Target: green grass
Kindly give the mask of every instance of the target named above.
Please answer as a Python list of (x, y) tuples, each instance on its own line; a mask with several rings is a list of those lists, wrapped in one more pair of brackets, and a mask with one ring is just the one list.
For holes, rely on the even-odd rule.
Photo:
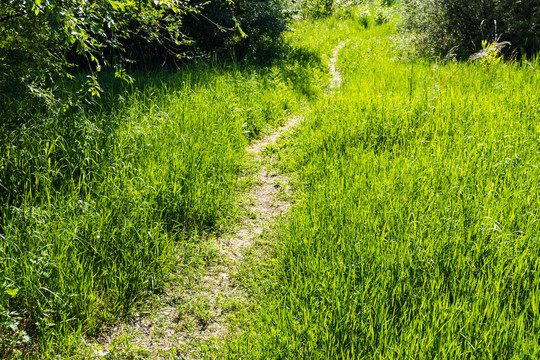
[[(279, 147), (283, 170), (296, 177), (297, 200), (274, 254), (278, 263), (270, 274), (261, 274), (260, 285), (267, 288), (254, 298), (261, 303), (253, 323), (234, 344), (215, 357), (266, 359), (270, 358), (313, 359), (438, 359), (461, 358), (490, 359), (532, 359), (540, 357), (540, 239), (539, 165), (540, 74), (537, 61), (531, 65), (516, 63), (490, 66), (462, 63), (441, 63), (420, 60), (401, 62), (392, 52), (392, 25), (383, 25), (354, 35), (342, 52), (338, 66), (344, 74), (344, 88), (334, 96), (321, 98), (294, 134)], [(317, 22), (307, 31), (324, 33), (328, 24)]]
[(36, 102), (25, 102), (2, 98), (10, 106), (0, 132), (0, 356), (51, 357), (55, 354), (67, 357), (78, 348), (81, 336), (94, 336), (117, 317), (129, 315), (133, 308), (147, 297), (162, 290), (171, 272), (179, 272), (186, 277), (194, 277), (213, 256), (207, 244), (214, 234), (223, 231), (240, 216), (236, 196), (243, 185), (238, 179), (249, 167), (244, 150), (248, 142), (281, 123), (300, 106), (302, 100), (318, 91), (308, 53), (300, 57), (291, 50), (286, 54), (289, 63), (264, 66), (245, 64), (195, 64), (184, 67), (175, 73), (139, 74), (133, 88), (106, 76), (100, 81), (108, 89), (94, 106), (76, 105), (69, 108), (32, 106)]
[[(400, 359), (467, 358), (490, 359), (534, 359), (540, 355), (539, 200), (540, 63), (511, 63), (486, 65), (418, 60), (402, 61), (393, 53), (393, 24), (365, 27), (364, 14), (353, 12), (345, 17), (295, 22), (287, 38), (286, 58), (264, 67), (247, 64), (194, 64), (174, 73), (139, 74), (133, 88), (104, 77), (101, 82), (108, 90), (95, 105), (73, 105), (69, 109), (1, 98), (0, 159), (0, 357), (67, 358), (77, 353), (82, 337), (92, 337), (117, 318), (127, 316), (150, 297), (162, 292), (171, 276), (196, 279), (215, 255), (211, 239), (242, 217), (236, 198), (246, 184), (238, 179), (254, 167), (244, 150), (247, 144), (281, 123), (291, 114), (302, 110), (305, 121), (279, 144), (266, 151), (279, 158), (282, 171), (290, 173), (295, 191), (292, 212), (247, 253), (245, 265), (234, 277), (254, 300), (247, 315), (233, 316), (234, 326), (243, 329), (236, 340), (218, 349), (209, 343), (208, 358)], [(342, 89), (320, 96), (329, 80), (325, 63), (338, 43), (350, 39), (337, 63), (344, 76)], [(119, 351), (109, 357), (147, 357), (145, 349), (118, 340)]]

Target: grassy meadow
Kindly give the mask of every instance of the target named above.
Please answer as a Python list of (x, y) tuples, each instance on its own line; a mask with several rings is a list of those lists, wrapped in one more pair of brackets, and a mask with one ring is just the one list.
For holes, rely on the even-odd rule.
[[(391, 38), (395, 31), (392, 23), (349, 34), (350, 41), (341, 52), (338, 65), (344, 76), (343, 87), (332, 96), (320, 97), (296, 131), (272, 151), (280, 155), (282, 169), (295, 179), (296, 203), (279, 233), (282, 239), (266, 253), (275, 258), (275, 269), (261, 271), (259, 282), (264, 288), (253, 322), (239, 340), (215, 358), (226, 355), (230, 358), (279, 359), (532, 359), (540, 357), (540, 151), (540, 65), (537, 61), (497, 64), (409, 60), (395, 51)], [(306, 34), (324, 33), (336, 20), (298, 24)]]
[(3, 99), (9, 106), (4, 109), (4, 121), (0, 127), (0, 357), (52, 357), (54, 353), (67, 356), (79, 347), (81, 336), (93, 336), (118, 317), (129, 315), (136, 305), (153, 294), (159, 294), (172, 273), (188, 279), (204, 271), (204, 265), (216, 255), (213, 238), (224, 231), (242, 215), (235, 198), (246, 184), (238, 178), (252, 170), (244, 150), (248, 142), (280, 124), (319, 88), (310, 61), (316, 57), (289, 49), (286, 54), (290, 60), (287, 64), (267, 65), (228, 62), (187, 65), (176, 72), (138, 73), (134, 86), (130, 86), (106, 75), (100, 81), (107, 88), (96, 104), (56, 108), (45, 113), (39, 103)]
[[(265, 152), (278, 158), (280, 170), (289, 175), (295, 192), (291, 211), (261, 241), (255, 254), (234, 277), (252, 298), (253, 305), (234, 341), (206, 348), (206, 359), (534, 359), (540, 356), (540, 60), (472, 63), (411, 58), (394, 44), (395, 26), (390, 9), (368, 11), (363, 7), (336, 17), (291, 22), (282, 57), (268, 62), (201, 61), (174, 71), (140, 72), (132, 86), (104, 75), (100, 82), (106, 90), (94, 105), (52, 106), (45, 112), (38, 100), (2, 99), (0, 134), (0, 358), (74, 358), (84, 339), (95, 337), (118, 318), (128, 317), (146, 300), (163, 292), (169, 280), (198, 278), (217, 253), (214, 237), (228, 231), (245, 215), (237, 200), (250, 184), (243, 176), (254, 171), (245, 146), (300, 113), (305, 121)], [(327, 63), (335, 47), (346, 40), (336, 65), (344, 79), (340, 89), (330, 90)]]

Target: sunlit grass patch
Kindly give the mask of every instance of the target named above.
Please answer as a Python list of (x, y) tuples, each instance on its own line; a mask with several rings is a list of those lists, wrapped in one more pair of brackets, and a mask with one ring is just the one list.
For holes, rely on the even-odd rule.
[(540, 73), (523, 63), (504, 63), (488, 68), (475, 64), (398, 60), (388, 39), (393, 25), (384, 25), (354, 36), (342, 51), (338, 65), (344, 74), (343, 89), (333, 97), (321, 98), (281, 151), (282, 169), (296, 174), (297, 201), (279, 246), (278, 264), (266, 284), (269, 288), (255, 325), (228, 350), (232, 357), (248, 353), (253, 358), (302, 358), (319, 359), (342, 358), (536, 358), (540, 352), (539, 340), (540, 318), (538, 303), (540, 297), (538, 221), (540, 215), (539, 188), (538, 120), (540, 116)]

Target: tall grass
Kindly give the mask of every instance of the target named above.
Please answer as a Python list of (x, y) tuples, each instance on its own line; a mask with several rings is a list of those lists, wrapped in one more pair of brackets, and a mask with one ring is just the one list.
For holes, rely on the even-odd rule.
[(539, 64), (511, 63), (484, 66), (462, 63), (440, 63), (418, 60), (407, 62), (395, 60), (389, 36), (393, 33), (391, 24), (361, 32), (342, 51), (339, 66), (344, 74), (344, 88), (334, 97), (322, 98), (281, 151), (283, 169), (297, 174), (297, 201), (276, 252), (278, 264), (267, 284), (256, 321), (236, 343), (228, 345), (227, 356), (255, 358), (362, 359), (445, 359), (449, 358), (532, 359), (540, 356), (540, 245), (539, 154), (540, 80)]
[[(206, 255), (199, 248), (204, 233), (219, 232), (227, 222), (235, 221), (237, 180), (244, 170), (246, 144), (272, 127), (279, 125), (312, 89), (313, 72), (306, 62), (291, 54), (291, 65), (259, 67), (247, 64), (196, 64), (172, 73), (138, 75), (136, 86), (130, 87), (105, 77), (101, 82), (109, 87), (96, 106), (76, 105), (69, 108), (30, 108), (31, 103), (23, 103), (3, 98), (12, 107), (5, 112), (9, 117), (0, 128), (0, 356), (20, 356), (51, 357), (55, 354), (69, 355), (77, 346), (81, 336), (95, 334), (116, 317), (128, 314), (135, 304), (150, 293), (161, 291), (172, 267), (185, 272), (204, 265)], [(296, 82), (300, 87), (291, 86), (290, 73), (297, 73)]]

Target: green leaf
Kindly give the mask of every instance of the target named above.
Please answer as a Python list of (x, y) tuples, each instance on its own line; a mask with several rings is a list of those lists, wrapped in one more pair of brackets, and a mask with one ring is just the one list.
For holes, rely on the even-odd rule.
[(8, 295), (12, 297), (16, 296), (16, 294), (17, 294), (19, 290), (17, 289), (7, 289), (6, 288), (5, 293)]

